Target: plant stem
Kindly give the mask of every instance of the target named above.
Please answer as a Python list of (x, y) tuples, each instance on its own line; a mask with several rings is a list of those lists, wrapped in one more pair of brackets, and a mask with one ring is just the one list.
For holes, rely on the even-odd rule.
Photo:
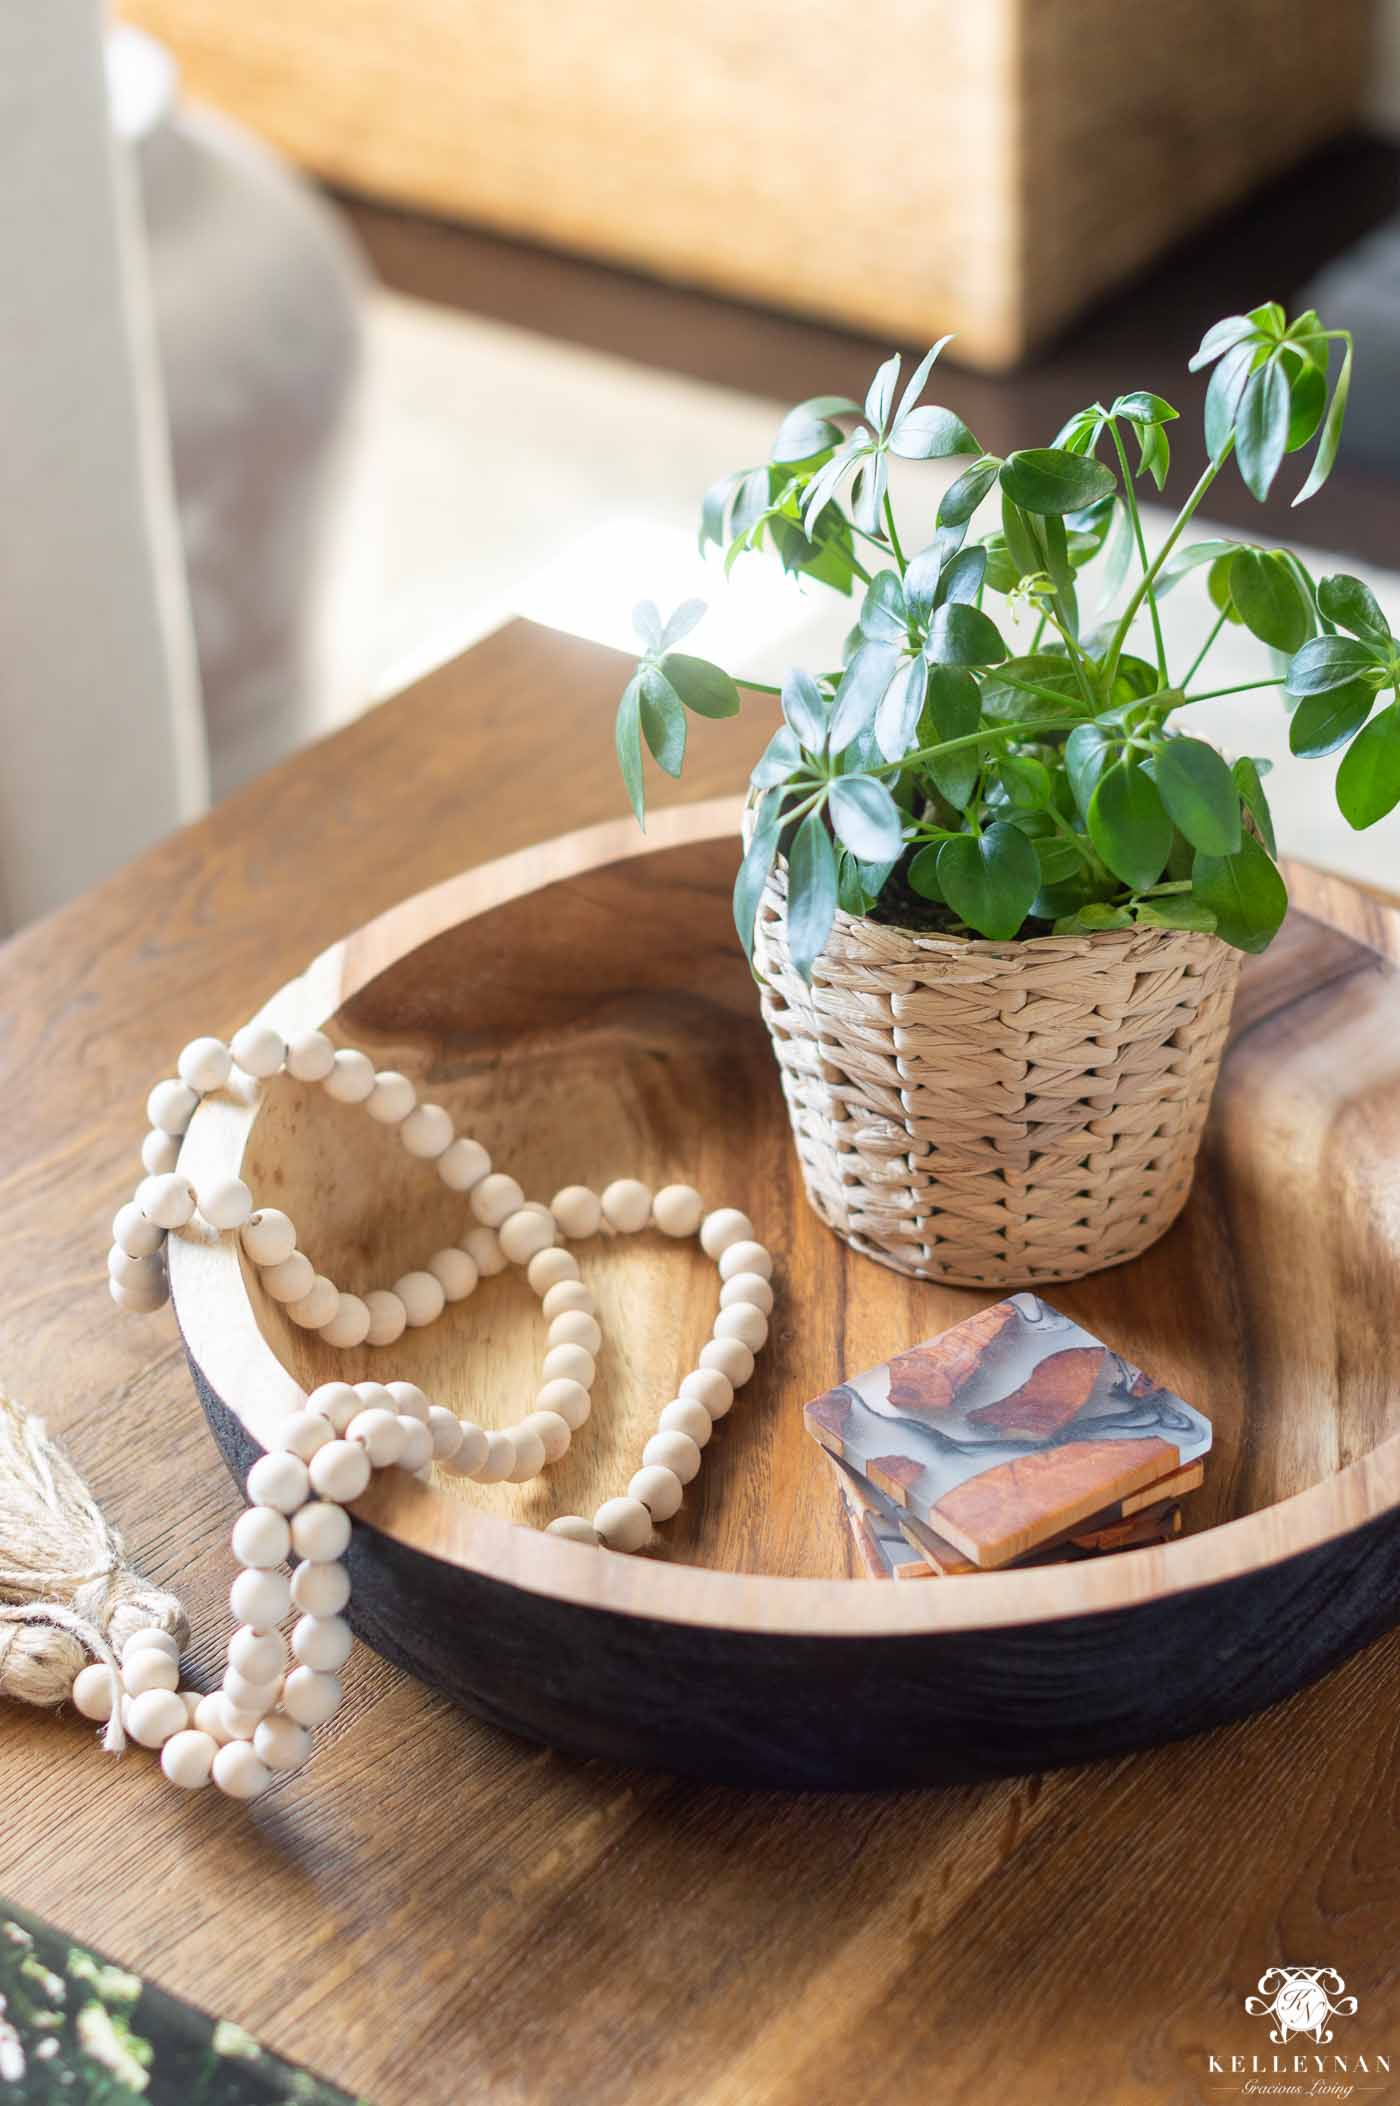
[(777, 697), (781, 697), (782, 687), (736, 675), (735, 684), (740, 687), (752, 691), (771, 695)]
[(893, 774), (929, 759), (992, 741), (1026, 735), (1045, 728), (1043, 724), (1024, 723), (982, 728), (975, 732), (908, 753), (898, 761), (881, 764), (864, 771), (877, 777)]
[[(1044, 612), (1065, 645), (1067, 657), (1073, 667), (1084, 700), (1092, 716), (1100, 708), (1088, 680), (1085, 656), (1077, 641), (1050, 607)], [(1020, 684), (1009, 679), (1006, 684), (1016, 686)]]
[(1243, 692), (1283, 686), (1282, 676), (1276, 676), (1272, 678), (1241, 683), (1193, 695), (1183, 696), (1176, 707), (1186, 706), (1198, 702), (1224, 697)]
[(1197, 655), (1183, 679), (1182, 684), (1183, 691), (1196, 674), (1219, 634), (1228, 616), (1228, 609), (1221, 611)]
[[(1144, 576), (1149, 572), (1150, 567), (1143, 528), (1126, 451), (1115, 419), (1109, 418), (1108, 423), (1120, 465), (1123, 492)], [(1147, 596), (1154, 636), (1159, 676), (1162, 686), (1167, 687), (1169, 682), (1164, 643), (1156, 597), (1149, 584)]]
[(1233, 450), (1234, 440), (1232, 435), (1222, 450), (1219, 460), (1208, 462), (1152, 563), (1135, 589), (1115, 629), (1107, 658), (1104, 683), (1107, 691), (1111, 693), (1119, 659), (1131, 622), (1167, 559), (1203, 498)]
[(884, 511), (890, 546), (901, 574), (905, 572), (907, 565), (896, 528), (891, 498), (887, 489), (884, 499)]

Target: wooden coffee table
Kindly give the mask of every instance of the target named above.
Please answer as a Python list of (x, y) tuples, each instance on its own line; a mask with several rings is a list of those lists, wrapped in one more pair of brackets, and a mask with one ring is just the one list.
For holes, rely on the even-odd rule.
[[(746, 2105), (965, 2100), (993, 2106), (1241, 2097), (1228, 2057), (1276, 2052), (1242, 1999), (1281, 1961), (1335, 1966), (1360, 2004), (1325, 2052), (1392, 2053), (1396, 2076), (1371, 2075), (1366, 2100), (1400, 2099), (1400, 1632), (1301, 1696), (1250, 1723), (1152, 1754), (1034, 1779), (894, 1797), (794, 1797), (736, 1792), (570, 1760), (503, 1737), (360, 1650), (344, 1712), (307, 1770), (254, 1810), (164, 1788), (145, 1755), (111, 1763), (81, 1721), (0, 1709), (0, 1892), (382, 2106)], [(226, 1632), (227, 1532), (239, 1502), (207, 1435), (171, 1323), (117, 1319), (101, 1280), (109, 1218), (130, 1184), (145, 1092), (194, 1030), (227, 1031), (322, 946), (403, 896), (476, 863), (620, 809), (609, 725), (622, 662), (609, 652), (519, 622), (232, 800), (0, 954), (4, 1092), (0, 1382), (61, 1430), (146, 1571), (186, 1599), (204, 1680), (217, 1674)], [(735, 789), (772, 727), (767, 704), (751, 702), (743, 731), (696, 723), (685, 797)]]

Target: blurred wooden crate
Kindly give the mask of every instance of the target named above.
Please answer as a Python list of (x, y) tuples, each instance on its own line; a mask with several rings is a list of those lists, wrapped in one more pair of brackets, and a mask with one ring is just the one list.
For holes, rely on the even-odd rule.
[(978, 367), (1003, 369), (1183, 233), (1352, 119), (1359, 103), (1371, 24), (1366, 0), (1093, 0), (722, 0), (700, 6), (611, 0), (125, 0), (121, 11), (175, 48), (190, 92), (235, 114), (315, 172), (355, 190), (911, 343), (957, 330), (956, 356)]

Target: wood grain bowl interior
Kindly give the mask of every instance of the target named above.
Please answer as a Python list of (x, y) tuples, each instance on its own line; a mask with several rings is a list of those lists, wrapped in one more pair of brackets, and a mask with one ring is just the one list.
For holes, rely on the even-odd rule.
[[(1120, 1611), (1243, 1578), (1332, 1544), (1400, 1509), (1400, 1442), (1388, 1353), (1400, 1306), (1391, 1165), (1400, 1157), (1400, 1036), (1393, 1030), (1397, 916), (1339, 881), (1294, 869), (1295, 911), (1280, 942), (1245, 969), (1232, 1041), (1191, 1202), (1170, 1235), (1135, 1263), (1053, 1292), (1057, 1304), (1209, 1414), (1216, 1439), (1206, 1486), (1186, 1503), (1186, 1533), (1178, 1542), (1081, 1565), (901, 1586), (858, 1581), (834, 1483), (801, 1418), (805, 1399), (968, 1314), (992, 1297), (911, 1282), (848, 1252), (807, 1208), (756, 996), (729, 922), (736, 810), (729, 801), (664, 814), (642, 842), (629, 826), (606, 826), (485, 867), (406, 903), (322, 957), (265, 1010), (284, 1026), (316, 1024), (410, 1074), (539, 1199), (566, 1182), (685, 1179), (750, 1212), (776, 1257), (779, 1298), (769, 1350), (707, 1449), (703, 1473), (648, 1559), (603, 1556), (537, 1533), (544, 1521), (624, 1489), (647, 1433), (712, 1322), (717, 1282), (698, 1250), (648, 1237), (578, 1248), (606, 1333), (592, 1417), (564, 1462), (522, 1489), (379, 1477), (356, 1511), (375, 1532), (443, 1564), (585, 1608), (710, 1629), (839, 1637), (986, 1631)], [(231, 1407), (261, 1445), (300, 1386), (335, 1377), (408, 1376), (457, 1411), (497, 1425), (530, 1408), (543, 1346), (538, 1303), (514, 1270), (389, 1350), (337, 1353), (293, 1325), (229, 1248), (189, 1233), (171, 1241), (176, 1308), (203, 1393)], [(353, 1289), (387, 1284), (463, 1231), (465, 1205), (360, 1111), (286, 1081), (244, 1104), (209, 1100), (186, 1142), (191, 1170), (240, 1163), (258, 1199), (287, 1209), (317, 1267)]]

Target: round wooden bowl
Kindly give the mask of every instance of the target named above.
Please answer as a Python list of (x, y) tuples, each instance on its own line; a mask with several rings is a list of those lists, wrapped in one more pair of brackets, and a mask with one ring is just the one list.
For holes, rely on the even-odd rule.
[[(1293, 868), (1294, 913), (1276, 945), (1248, 966), (1193, 1198), (1169, 1236), (1133, 1264), (1053, 1291), (1055, 1303), (1206, 1412), (1215, 1424), (1210, 1473), (1174, 1543), (1083, 1563), (909, 1584), (858, 1579), (832, 1471), (802, 1425), (804, 1401), (983, 1306), (994, 1296), (915, 1283), (850, 1253), (808, 1210), (753, 986), (729, 921), (738, 809), (725, 801), (595, 829), (483, 867), (402, 904), (319, 958), (262, 1013), (285, 1030), (316, 1025), (409, 1073), (539, 1199), (568, 1182), (685, 1179), (750, 1213), (777, 1257), (774, 1335), (653, 1556), (620, 1557), (547, 1537), (541, 1524), (624, 1489), (647, 1433), (713, 1321), (716, 1276), (695, 1247), (648, 1236), (579, 1247), (606, 1334), (592, 1418), (567, 1457), (532, 1486), (487, 1488), (383, 1472), (354, 1511), (352, 1623), (365, 1641), (490, 1721), (569, 1751), (747, 1783), (852, 1787), (968, 1779), (1109, 1755), (1238, 1719), (1319, 1675), (1400, 1616), (1400, 1451), (1390, 1361), (1399, 1303), (1400, 917), (1341, 881)], [(487, 1425), (529, 1409), (543, 1345), (539, 1304), (514, 1269), (392, 1348), (339, 1354), (291, 1324), (225, 1238), (186, 1232), (170, 1241), (173, 1294), (197, 1386), (220, 1447), (239, 1480), (303, 1389), (330, 1378), (405, 1377)], [(206, 1100), (191, 1126), (181, 1167), (241, 1172), (260, 1201), (286, 1207), (318, 1266), (352, 1289), (388, 1283), (463, 1231), (465, 1203), (359, 1112), (286, 1080), (264, 1092)]]

